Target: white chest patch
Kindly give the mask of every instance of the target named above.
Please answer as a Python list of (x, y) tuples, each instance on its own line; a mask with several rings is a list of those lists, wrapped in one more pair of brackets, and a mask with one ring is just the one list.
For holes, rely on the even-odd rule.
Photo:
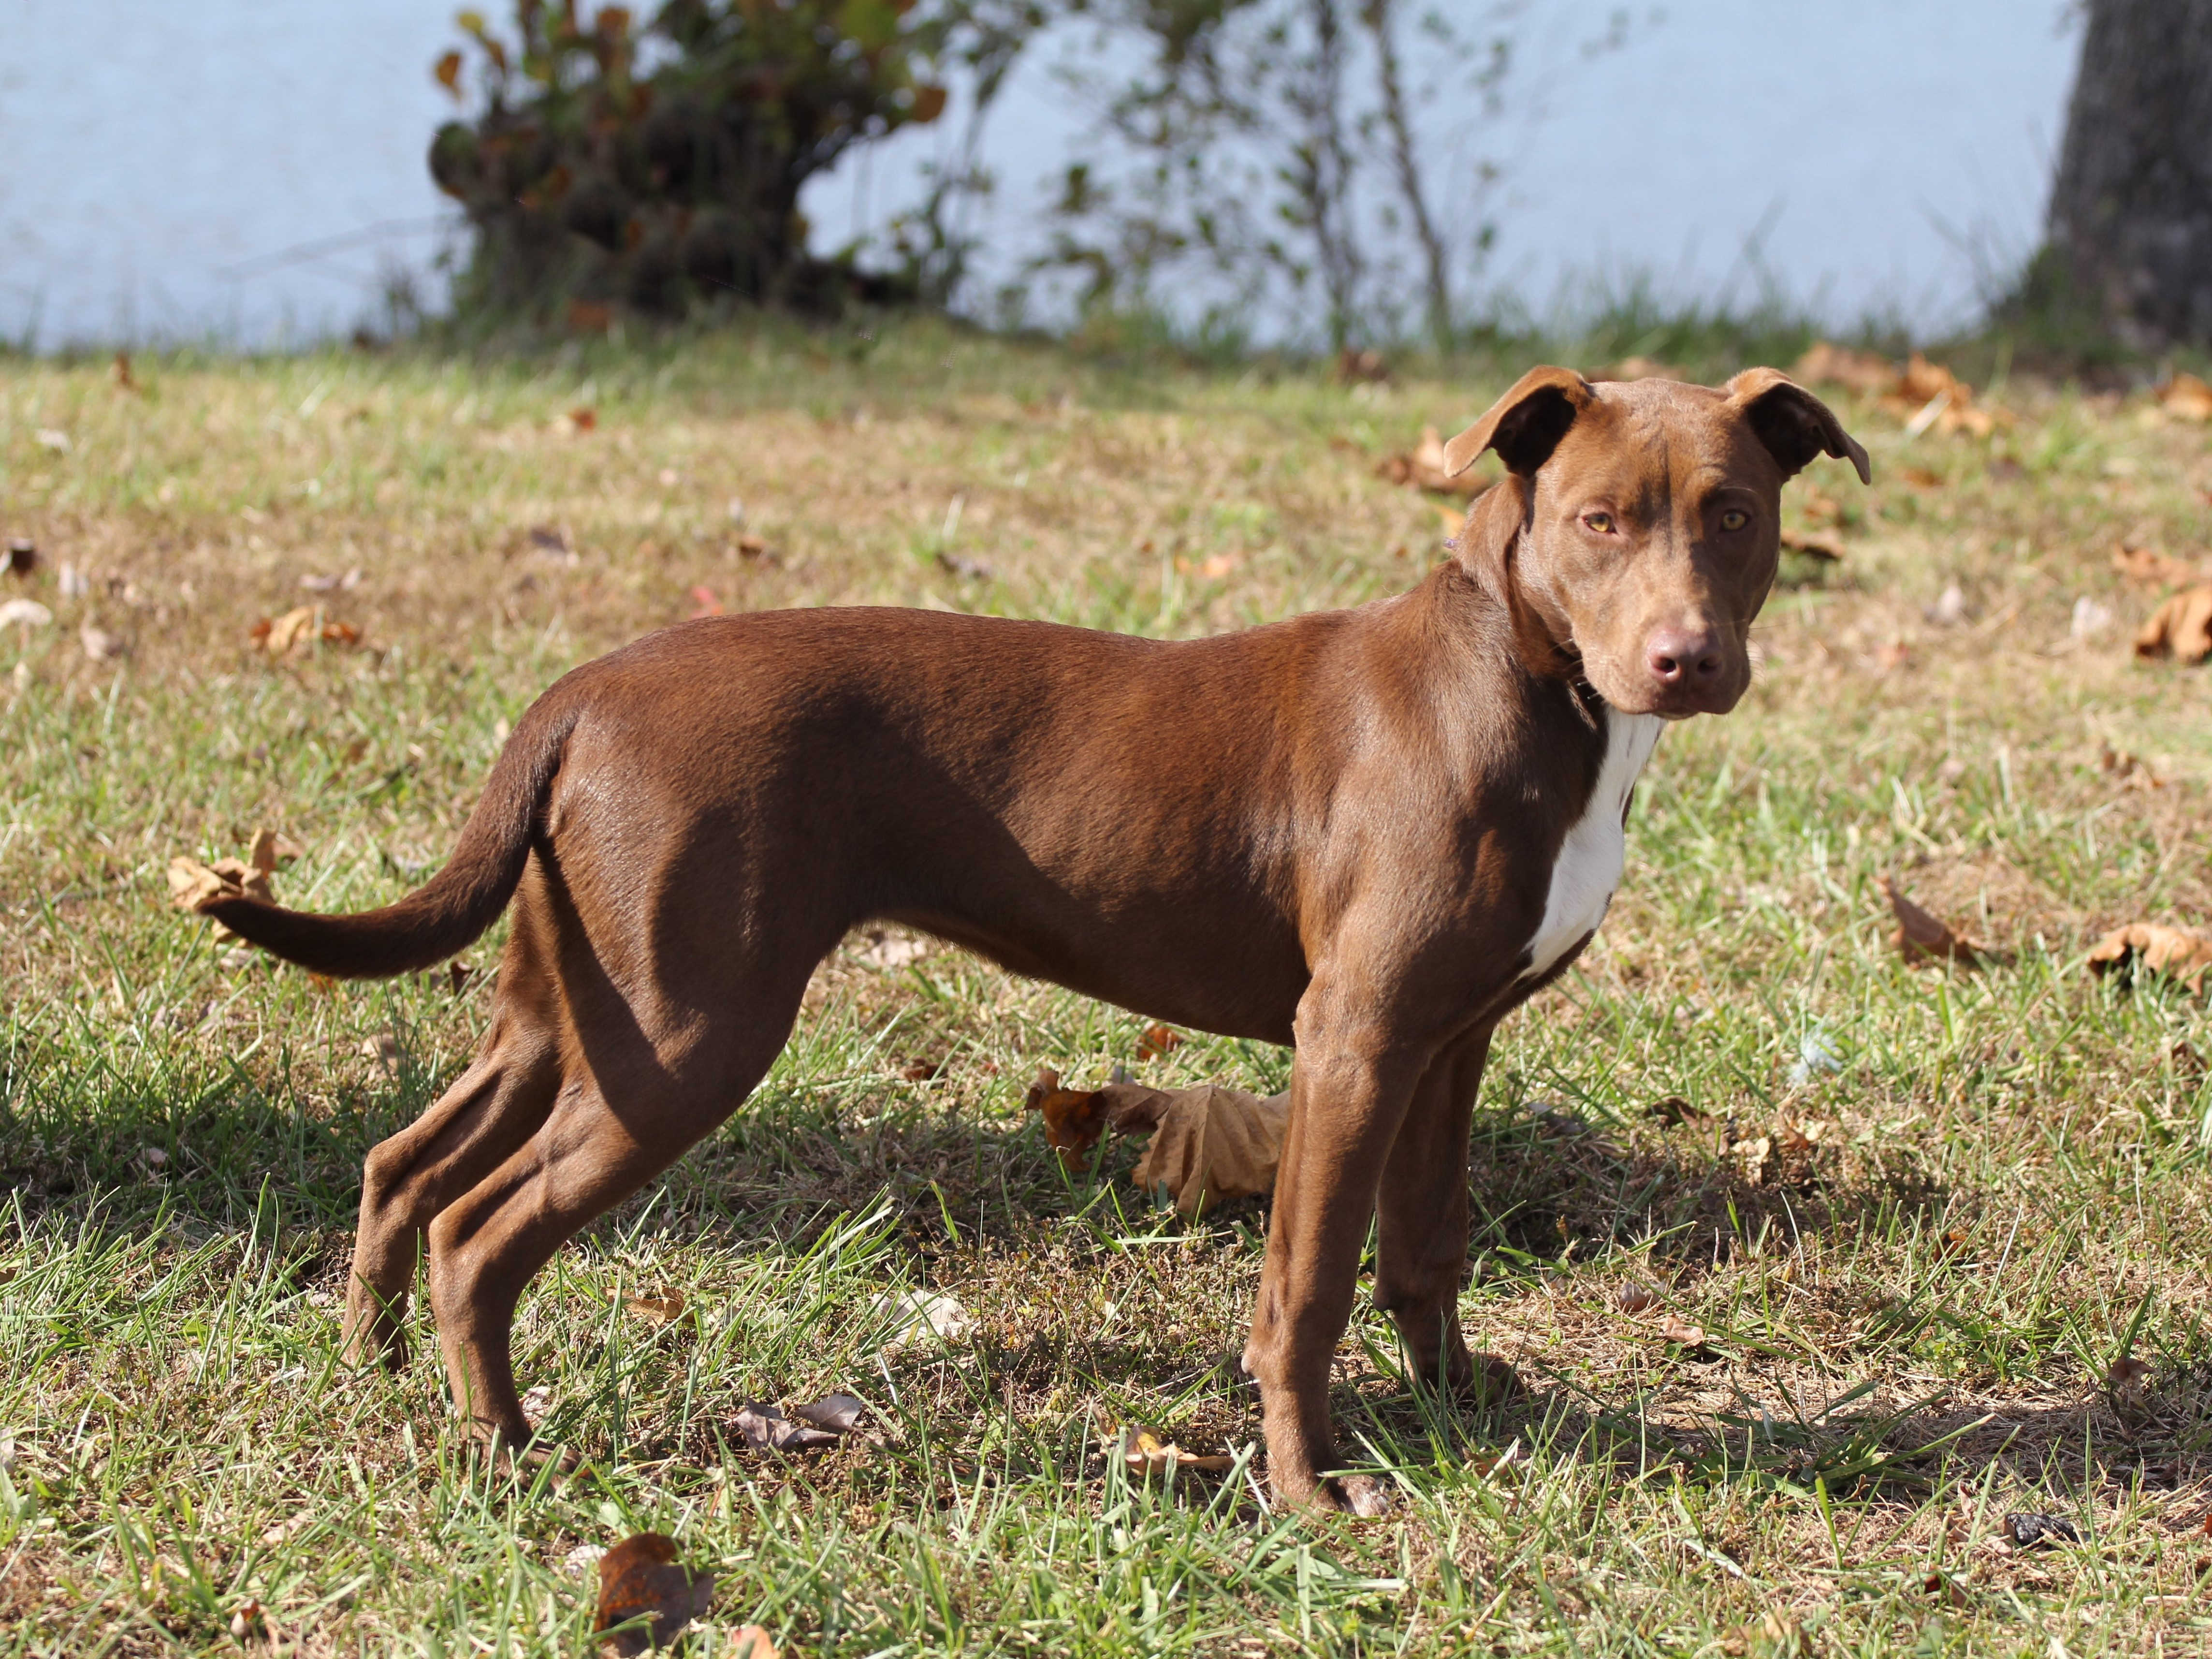
[(1620, 882), (1625, 864), (1625, 814), (1630, 792), (1655, 748), (1664, 723), (1656, 715), (1626, 715), (1606, 709), (1607, 747), (1599, 778), (1583, 813), (1569, 830), (1552, 871), (1543, 918), (1529, 948), (1531, 961), (1521, 978), (1538, 977), (1549, 971), (1566, 951), (1597, 928)]

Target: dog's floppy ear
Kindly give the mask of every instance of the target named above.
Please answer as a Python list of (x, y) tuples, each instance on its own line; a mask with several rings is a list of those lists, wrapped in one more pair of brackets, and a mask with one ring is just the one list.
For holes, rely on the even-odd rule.
[(1444, 472), (1449, 478), (1462, 473), (1486, 449), (1495, 449), (1510, 472), (1525, 476), (1534, 473), (1595, 394), (1587, 381), (1571, 369), (1543, 365), (1528, 371), (1471, 426), (1451, 439), (1444, 447)]
[(1863, 484), (1870, 483), (1869, 460), (1865, 448), (1844, 431), (1836, 416), (1822, 401), (1775, 369), (1761, 367), (1744, 370), (1729, 380), (1723, 387), (1753, 432), (1776, 460), (1785, 479), (1796, 474), (1821, 454), (1851, 461)]

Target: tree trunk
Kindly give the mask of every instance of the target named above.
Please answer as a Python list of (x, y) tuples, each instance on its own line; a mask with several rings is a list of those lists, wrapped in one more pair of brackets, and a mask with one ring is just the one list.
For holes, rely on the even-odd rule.
[(2048, 243), (2073, 285), (2129, 344), (2152, 349), (2175, 342), (2212, 342), (2212, 0), (2089, 0), (2087, 25), (2050, 211)]

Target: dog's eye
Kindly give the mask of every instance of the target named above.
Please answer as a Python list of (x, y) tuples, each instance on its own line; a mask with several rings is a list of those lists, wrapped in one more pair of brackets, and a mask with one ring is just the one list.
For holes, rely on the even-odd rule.
[(1737, 531), (1744, 528), (1748, 522), (1748, 513), (1740, 509), (1731, 509), (1724, 511), (1720, 519), (1721, 528), (1725, 531)]
[(1612, 533), (1614, 528), (1613, 516), (1609, 513), (1602, 511), (1592, 511), (1583, 515), (1582, 521), (1589, 530), (1601, 534)]

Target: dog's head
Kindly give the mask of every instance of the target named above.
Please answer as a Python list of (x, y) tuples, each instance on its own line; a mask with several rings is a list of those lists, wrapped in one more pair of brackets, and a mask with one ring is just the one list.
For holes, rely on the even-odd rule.
[(1500, 454), (1510, 477), (1476, 504), (1460, 557), (1501, 589), (1528, 625), (1569, 658), (1610, 705), (1625, 711), (1678, 717), (1731, 710), (1750, 684), (1749, 630), (1769, 591), (1778, 564), (1780, 485), (1821, 454), (1851, 460), (1863, 482), (1871, 479), (1867, 454), (1822, 402), (1773, 369), (1748, 369), (1717, 389), (1658, 380), (1590, 383), (1569, 369), (1534, 369), (1444, 449), (1448, 473), (1462, 473), (1486, 448)]

